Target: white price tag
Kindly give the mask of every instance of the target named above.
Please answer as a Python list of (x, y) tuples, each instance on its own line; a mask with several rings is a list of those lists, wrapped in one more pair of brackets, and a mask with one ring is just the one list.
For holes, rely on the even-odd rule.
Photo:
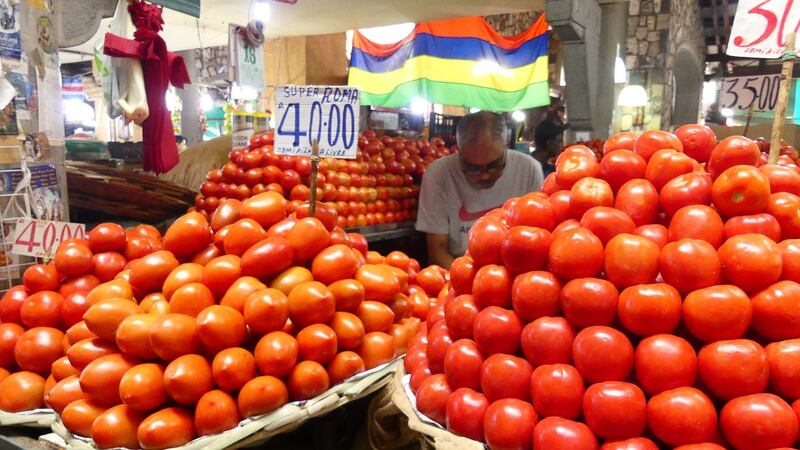
[(781, 76), (779, 73), (774, 75), (748, 76), (723, 78), (720, 99), (720, 107), (741, 110), (749, 110), (752, 104), (754, 111), (773, 111), (777, 103)]
[(792, 32), (800, 32), (800, 0), (740, 0), (737, 6), (736, 13), (726, 52), (729, 55), (756, 58), (779, 58), (783, 53), (786, 42), (786, 35)]
[(28, 218), (20, 218), (16, 225), (11, 254), (39, 257), (51, 257), (61, 242), (73, 238), (82, 239), (86, 236), (85, 224), (45, 221)]
[(318, 141), (321, 156), (348, 159), (355, 159), (357, 154), (360, 100), (360, 91), (355, 88), (339, 86), (277, 86), (275, 98), (275, 121), (276, 127), (274, 148), (275, 154), (292, 155), (310, 155), (313, 141)]

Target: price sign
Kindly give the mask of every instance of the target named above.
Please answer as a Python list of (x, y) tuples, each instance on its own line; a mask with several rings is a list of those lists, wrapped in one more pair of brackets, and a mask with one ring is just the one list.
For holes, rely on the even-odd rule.
[(318, 140), (320, 156), (348, 159), (355, 159), (357, 150), (360, 101), (360, 91), (355, 88), (336, 86), (278, 86), (275, 94), (276, 128), (274, 150), (276, 154), (291, 155), (310, 155), (313, 141)]
[(239, 32), (240, 27), (236, 25), (230, 25), (229, 32), (229, 41), (231, 50), (233, 54), (231, 60), (235, 62), (235, 80), (239, 85), (246, 86), (260, 90), (265, 84), (264, 74), (263, 49), (251, 46), (245, 38)]
[(85, 224), (45, 221), (28, 218), (20, 218), (17, 223), (14, 235), (11, 254), (39, 257), (51, 257), (61, 242), (73, 238), (82, 239), (86, 235)]
[(780, 83), (780, 74), (769, 75), (723, 78), (720, 99), (720, 107), (725, 108), (744, 110), (748, 110), (752, 106), (755, 111), (770, 111), (775, 109), (778, 99)]
[(739, 0), (726, 53), (732, 56), (739, 56), (755, 58), (779, 58), (783, 53), (786, 42), (786, 35), (791, 32), (800, 32), (800, 0)]

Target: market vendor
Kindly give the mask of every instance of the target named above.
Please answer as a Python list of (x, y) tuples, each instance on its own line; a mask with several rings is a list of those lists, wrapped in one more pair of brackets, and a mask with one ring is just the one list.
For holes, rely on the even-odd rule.
[(459, 152), (436, 161), (429, 166), (422, 180), (418, 215), (416, 226), (417, 230), (427, 233), (427, 244), (429, 263), (449, 268), (454, 258), (463, 255), (467, 249), (467, 239), (470, 228), (476, 220), (491, 210), (501, 206), (507, 199), (540, 189), (544, 180), (541, 165), (529, 155), (505, 148), (507, 130), (504, 117), (484, 110), (464, 117), (459, 121), (456, 134)]

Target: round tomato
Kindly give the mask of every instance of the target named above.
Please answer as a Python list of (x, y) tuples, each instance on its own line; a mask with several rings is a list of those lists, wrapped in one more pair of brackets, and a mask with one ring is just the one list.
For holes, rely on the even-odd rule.
[(653, 154), (662, 149), (672, 149), (681, 152), (683, 151), (683, 143), (674, 135), (665, 131), (655, 130), (648, 130), (641, 134), (636, 141), (633, 150), (640, 155), (646, 160), (649, 160)]
[(537, 423), (534, 429), (533, 438), (533, 448), (540, 449), (565, 450), (596, 450), (598, 447), (597, 439), (590, 429), (583, 423), (565, 419), (558, 417), (547, 417)]
[(568, 419), (576, 419), (581, 416), (582, 401), (585, 389), (582, 378), (576, 368), (567, 364), (554, 364), (550, 365), (541, 365), (534, 370), (530, 381), (531, 397), (532, 403), (540, 417), (558, 416)]
[(769, 364), (769, 369), (770, 387), (772, 391), (790, 400), (794, 400), (800, 398), (800, 339), (792, 339), (779, 342), (774, 342), (766, 346), (766, 350)]
[(521, 197), (509, 208), (507, 221), (510, 228), (521, 226), (539, 228), (548, 231), (552, 231), (556, 224), (554, 212), (552, 205), (538, 193), (531, 193)]
[(658, 274), (658, 258), (660, 250), (657, 244), (646, 238), (626, 233), (615, 236), (607, 244), (605, 250), (604, 272), (608, 280), (621, 290), (631, 286), (652, 283)]
[(540, 228), (525, 226), (515, 226), (510, 228), (505, 237), (502, 244), (501, 252), (503, 263), (506, 269), (512, 273), (517, 274), (537, 270), (542, 270), (546, 268), (547, 260), (547, 253), (553, 238), (548, 230)]
[(686, 297), (683, 304), (683, 320), (686, 327), (693, 336), (704, 342), (712, 342), (729, 339), (736, 339), (742, 337), (750, 326), (753, 310), (752, 304), (745, 292), (735, 286), (729, 285), (717, 285), (691, 292)]
[(472, 285), (477, 269), (474, 262), (470, 256), (464, 256), (455, 259), (450, 268), (450, 283), (452, 287), (457, 295), (472, 293)]
[(64, 300), (61, 294), (51, 291), (40, 291), (26, 298), (23, 302), (20, 311), (20, 318), (25, 326), (29, 328), (38, 327), (47, 327), (60, 328), (63, 322), (62, 317), (62, 311)]
[(561, 187), (565, 189), (571, 188), (575, 183), (584, 178), (597, 176), (600, 172), (600, 166), (593, 151), (587, 147), (582, 145), (573, 145), (564, 150), (558, 157), (556, 163), (556, 183)]
[(606, 154), (618, 149), (633, 150), (638, 136), (632, 132), (621, 132), (623, 133), (618, 133), (611, 136), (603, 143), (603, 153)]
[(611, 239), (621, 233), (632, 233), (636, 227), (630, 216), (623, 212), (611, 207), (600, 206), (589, 209), (582, 217), (580, 221), (581, 226), (587, 228), (599, 238), (604, 245), (608, 243)]
[(575, 336), (575, 331), (568, 321), (562, 317), (540, 317), (524, 327), (520, 338), (522, 350), (526, 358), (534, 367), (544, 364), (554, 364), (561, 363), (568, 364), (572, 362), (572, 347)]
[(755, 166), (760, 159), (761, 153), (758, 146), (754, 141), (742, 136), (729, 136), (718, 143), (714, 148), (710, 155), (706, 165), (707, 169), (714, 179), (715, 179), (726, 170), (731, 167), (738, 165), (744, 165)]
[(794, 167), (786, 167), (778, 165), (766, 164), (759, 167), (759, 170), (766, 175), (770, 183), (770, 190), (772, 193), (783, 192), (788, 192), (796, 195), (800, 195), (800, 173)]
[(713, 403), (707, 396), (697, 389), (690, 387), (681, 387), (660, 393), (652, 397), (647, 404), (647, 417), (650, 430), (662, 441), (672, 446), (677, 446), (703, 442), (709, 440), (714, 436), (717, 426), (717, 414)]
[(638, 386), (630, 383), (615, 381), (607, 381), (591, 385), (587, 390), (583, 399), (583, 413), (585, 421), (594, 434), (603, 439), (624, 439), (642, 435), (646, 425), (646, 400), (644, 394)]
[(661, 191), (662, 187), (676, 177), (692, 172), (696, 163), (693, 159), (681, 152), (670, 149), (665, 149), (657, 151), (653, 154), (647, 163), (645, 178), (651, 182), (658, 191)]
[(693, 205), (709, 205), (711, 201), (712, 178), (707, 173), (701, 172), (692, 172), (684, 174), (672, 179), (663, 186), (660, 191), (659, 202), (662, 210), (669, 216), (674, 215), (677, 211), (686, 206)]
[(468, 251), (476, 267), (475, 270), (479, 267), (490, 264), (500, 264), (502, 261), (502, 245), (509, 227), (499, 220), (485, 216), (474, 223), (469, 232), (468, 237)]
[(679, 127), (675, 132), (675, 134), (681, 142), (683, 146), (683, 151), (690, 157), (702, 163), (707, 161), (717, 144), (717, 138), (713, 130), (706, 126), (697, 124), (689, 124)]
[(124, 251), (127, 239), (125, 229), (121, 226), (114, 223), (101, 223), (91, 230), (88, 234), (88, 245), (93, 253), (113, 252)]
[(739, 165), (727, 169), (716, 178), (712, 186), (712, 201), (721, 214), (728, 217), (740, 215), (756, 214), (764, 212), (768, 209), (770, 196), (770, 188), (769, 179), (761, 172), (753, 166)]
[(620, 381), (627, 378), (633, 366), (634, 352), (632, 345), (626, 336), (616, 329), (605, 326), (591, 326), (582, 330), (577, 334), (573, 343), (573, 358), (575, 362), (575, 366), (586, 381), (590, 383), (597, 383), (605, 381)]
[(628, 181), (639, 178), (644, 178), (647, 165), (647, 162), (639, 155), (630, 150), (621, 149), (607, 152), (601, 161), (600, 166), (599, 177), (607, 181), (615, 193), (623, 185)]
[[(560, 282), (552, 273), (544, 271), (531, 271), (516, 276), (512, 285), (511, 296), (513, 309), (522, 320), (529, 322), (545, 316), (557, 316), (561, 309), (559, 298), (562, 287)], [(452, 326), (449, 320), (448, 327), (452, 332), (463, 322), (459, 320), (453, 320)], [(479, 311), (475, 308), (475, 315)]]
[(671, 242), (664, 246), (659, 257), (659, 269), (664, 281), (677, 289), (680, 293), (685, 294), (695, 290), (718, 284), (721, 280), (721, 266), (719, 257), (712, 245), (705, 241), (695, 239), (685, 238), (677, 241)]
[(570, 191), (570, 212), (573, 218), (578, 219), (582, 217), (587, 211), (594, 207), (603, 206), (614, 206), (614, 197), (613, 192), (609, 184), (605, 181), (601, 179), (588, 177), (590, 178), (582, 178), (573, 185)]
[(654, 222), (659, 211), (659, 193), (649, 181), (644, 179), (635, 179), (627, 182), (617, 191), (614, 204), (615, 208), (627, 214), (634, 222), (636, 226), (640, 226), (650, 224)]
[(446, 415), (448, 398), (452, 394), (452, 390), (443, 374), (432, 375), (424, 380), (419, 387), (416, 393), (416, 406), (418, 410), (432, 420), (442, 425), (446, 425)]
[(48, 327), (36, 327), (27, 330), (18, 337), (14, 346), (14, 357), (18, 367), (23, 370), (42, 374), (46, 374), (50, 372), (52, 364), (58, 359), (64, 355), (63, 342), (64, 338), (64, 334), (57, 329)]
[(647, 238), (656, 244), (661, 249), (670, 241), (668, 236), (669, 232), (667, 228), (659, 224), (651, 224), (647, 225), (638, 226), (634, 232), (635, 235)]
[(560, 303), (565, 316), (574, 327), (582, 328), (594, 325), (610, 325), (614, 320), (616, 316), (618, 300), (618, 292), (614, 285), (605, 280), (596, 278), (579, 278), (570, 281), (564, 285), (560, 295)]
[(797, 211), (800, 206), (800, 198), (796, 195), (788, 193), (776, 193), (771, 195), (769, 199), (768, 210), (769, 214), (776, 218), (780, 226), (783, 239), (787, 239), (800, 238), (800, 216), (797, 215)]
[(93, 254), (87, 245), (79, 244), (73, 245), (60, 245), (57, 250), (53, 259), (53, 264), (58, 272), (62, 275), (69, 276), (78, 275), (90, 272), (93, 268), (93, 264), (92, 260)]
[(507, 354), (492, 354), (485, 359), (481, 368), (480, 381), (481, 390), (490, 402), (505, 398), (514, 398), (526, 401), (530, 399), (531, 391), (531, 379), (533, 368), (527, 360)]
[(520, 337), (522, 331), (522, 322), (515, 312), (495, 306), (489, 306), (479, 312), (475, 318), (473, 326), (473, 336), (478, 346), (484, 354), (489, 355), (497, 353), (515, 354), (519, 347)]
[(484, 437), (483, 423), (485, 413), (489, 406), (489, 402), (484, 395), (469, 388), (462, 387), (455, 390), (448, 398), (446, 404), (446, 428), (450, 431), (459, 435), (478, 441), (482, 441)]
[(472, 294), (476, 305), (481, 309), (489, 306), (506, 307), (511, 306), (512, 276), (504, 266), (489, 264), (478, 269), (474, 278), (472, 290)]
[(700, 379), (714, 395), (723, 400), (729, 400), (737, 397), (765, 391), (769, 380), (769, 366), (765, 350), (756, 342), (745, 339), (737, 339), (714, 342), (702, 348), (698, 355), (698, 365)]
[(548, 260), (551, 271), (557, 276), (563, 279), (572, 279), (586, 277), (592, 277), (598, 274), (602, 268), (603, 262), (603, 245), (599, 238), (586, 228), (580, 227), (559, 233), (555, 233), (548, 254)]
[(632, 286), (623, 290), (619, 297), (618, 308), (618, 315), (620, 320), (625, 328), (635, 334), (644, 337), (661, 333), (671, 333), (677, 326), (681, 318), (681, 296), (672, 286), (663, 283)]
[(469, 339), (460, 339), (451, 344), (445, 353), (444, 364), (444, 372), (449, 386), (454, 389), (463, 388), (480, 389), (481, 368), (484, 362), (484, 358), (476, 343)]
[(653, 395), (675, 388), (693, 385), (697, 375), (697, 357), (693, 348), (687, 341), (679, 337), (668, 334), (659, 334), (644, 338), (637, 346), (634, 357), (634, 366), (639, 384), (646, 393)]
[(23, 275), (23, 284), (28, 294), (32, 294), (43, 290), (54, 291), (58, 291), (61, 277), (54, 265), (35, 264), (26, 269)]
[(738, 449), (750, 449), (792, 447), (798, 438), (798, 418), (792, 409), (784, 400), (772, 394), (764, 393), (758, 393), (737, 398), (728, 402), (722, 409), (720, 415), (720, 423), (723, 435), (729, 443)]
[(690, 205), (679, 209), (673, 216), (669, 225), (669, 241), (676, 241), (686, 238), (696, 239), (706, 241), (717, 249), (723, 242), (724, 235), (722, 219), (716, 211), (710, 207), (703, 205)]
[(728, 239), (734, 236), (744, 234), (761, 234), (776, 242), (780, 242), (781, 238), (781, 231), (780, 226), (776, 218), (771, 215), (766, 213), (750, 215), (733, 217), (725, 222), (724, 229), (725, 238)]
[(20, 371), (7, 376), (0, 383), (0, 410), (10, 412), (18, 412), (36, 409), (42, 406), (45, 392), (45, 379), (34, 373), (26, 371)]
[(777, 281), (780, 277), (782, 269), (782, 254), (777, 245), (771, 239), (759, 234), (741, 234), (728, 239), (718, 252), (721, 263), (722, 273), (726, 280), (751, 293), (757, 292)]
[(483, 425), (485, 442), (492, 448), (526, 449), (531, 447), (534, 429), (538, 421), (538, 417), (534, 408), (530, 403), (514, 398), (506, 398), (492, 402), (485, 412)]

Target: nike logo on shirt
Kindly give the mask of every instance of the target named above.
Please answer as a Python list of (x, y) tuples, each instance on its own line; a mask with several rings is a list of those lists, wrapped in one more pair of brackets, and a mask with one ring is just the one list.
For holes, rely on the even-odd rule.
[(478, 219), (485, 215), (491, 211), (501, 206), (492, 207), (483, 211), (475, 212), (468, 212), (463, 204), (462, 205), (459, 210), (459, 217), (462, 221), (467, 222), (473, 221)]

